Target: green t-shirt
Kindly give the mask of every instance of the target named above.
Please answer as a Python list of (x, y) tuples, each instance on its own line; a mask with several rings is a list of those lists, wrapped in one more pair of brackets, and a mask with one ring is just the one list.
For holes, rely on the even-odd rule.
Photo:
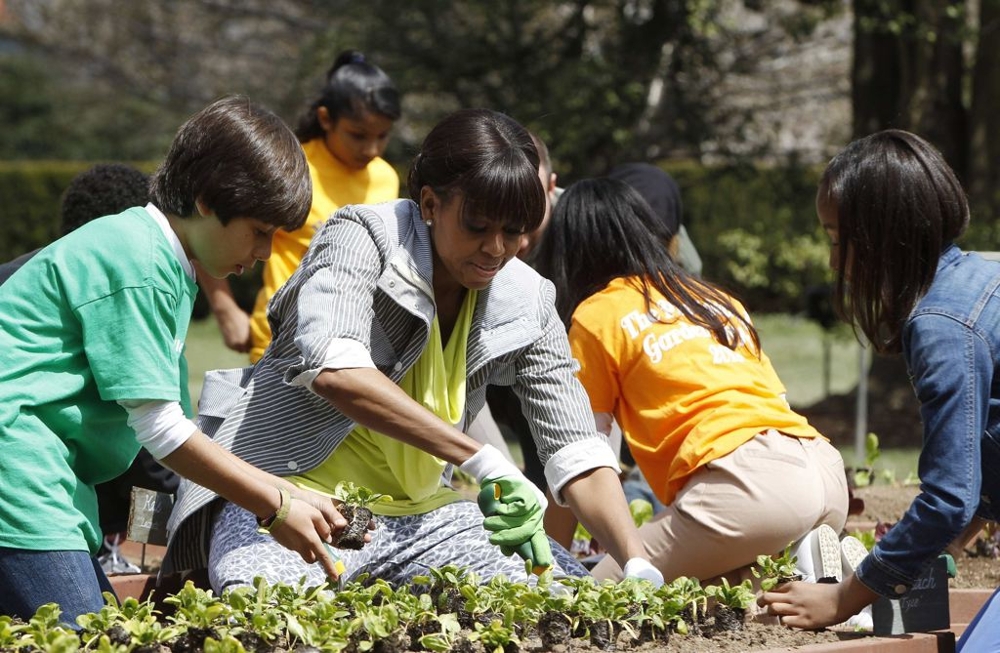
[(32, 550), (98, 550), (101, 541), (95, 485), (118, 476), (128, 468), (140, 448), (119, 400), (179, 400), (190, 415), (183, 350), (197, 286), (184, 270), (170, 242), (152, 216), (141, 207), (93, 221), (46, 247), (0, 288), (0, 546)]

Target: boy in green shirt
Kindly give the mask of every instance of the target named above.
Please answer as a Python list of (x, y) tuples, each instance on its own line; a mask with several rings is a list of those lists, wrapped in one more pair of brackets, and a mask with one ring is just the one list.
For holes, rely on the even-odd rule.
[(239, 97), (221, 99), (193, 116), (179, 130), (165, 159), (151, 179), (149, 204), (95, 220), (43, 249), (0, 289), (0, 519), (0, 613), (29, 619), (42, 603), (58, 602), (66, 622), (73, 625), (78, 615), (99, 610), (110, 585), (94, 556), (102, 542), (94, 486), (124, 472), (142, 446), (168, 467), (255, 513), (277, 540), (310, 562), (319, 560), (332, 577), (339, 575), (323, 544), (346, 523), (328, 499), (303, 491), (246, 463), (209, 440), (185, 415), (191, 414), (183, 349), (196, 290), (193, 261), (214, 278), (240, 273), (269, 255), (275, 229), (295, 230), (304, 223), (312, 198), (306, 162), (296, 138), (274, 114)]

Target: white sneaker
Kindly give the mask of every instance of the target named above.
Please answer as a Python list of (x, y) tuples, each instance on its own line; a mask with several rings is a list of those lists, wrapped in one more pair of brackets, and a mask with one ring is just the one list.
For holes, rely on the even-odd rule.
[(797, 558), (796, 567), (805, 582), (815, 582), (832, 580), (839, 582), (842, 578), (841, 550), (837, 534), (829, 525), (823, 524), (813, 530), (793, 545), (791, 554)]
[(122, 574), (133, 574), (141, 572), (141, 568), (121, 556), (118, 540), (112, 537), (104, 537), (104, 548), (108, 551), (98, 556), (98, 560), (105, 573), (109, 575)]
[[(840, 548), (843, 577), (850, 576), (869, 552), (861, 541), (852, 536), (846, 536), (840, 542)], [(849, 618), (843, 625), (859, 630), (872, 631), (873, 627), (872, 609), (870, 605), (864, 608), (857, 614)]]
[(873, 626), (872, 607), (869, 605), (864, 608), (857, 614), (849, 618), (844, 624), (845, 625), (859, 631), (873, 631)]

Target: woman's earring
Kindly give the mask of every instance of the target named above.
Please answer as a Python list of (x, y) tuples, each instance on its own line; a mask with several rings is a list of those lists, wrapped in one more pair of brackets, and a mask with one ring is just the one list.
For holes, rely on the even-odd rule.
[(432, 225), (432, 220), (428, 219), (424, 221), (426, 226), (431, 227)]

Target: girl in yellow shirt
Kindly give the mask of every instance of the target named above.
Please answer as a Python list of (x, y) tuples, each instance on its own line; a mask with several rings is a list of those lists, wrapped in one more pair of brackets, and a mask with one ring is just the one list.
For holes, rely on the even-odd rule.
[(259, 360), (272, 338), (267, 316), (267, 305), (270, 299), (297, 269), (316, 231), (337, 209), (350, 204), (374, 204), (395, 199), (399, 196), (399, 178), (393, 167), (381, 157), (387, 146), (393, 125), (401, 114), (399, 93), (387, 74), (356, 51), (345, 51), (339, 55), (327, 74), (327, 81), (319, 96), (311, 102), (295, 131), (306, 155), (313, 189), (313, 199), (309, 215), (304, 226), (298, 230), (277, 234), (273, 242), (271, 257), (264, 266), (262, 287), (257, 296), (252, 315), (248, 316), (235, 302), (228, 282), (214, 283), (208, 279), (203, 285), (227, 346), (236, 351), (249, 352), (251, 363)]

